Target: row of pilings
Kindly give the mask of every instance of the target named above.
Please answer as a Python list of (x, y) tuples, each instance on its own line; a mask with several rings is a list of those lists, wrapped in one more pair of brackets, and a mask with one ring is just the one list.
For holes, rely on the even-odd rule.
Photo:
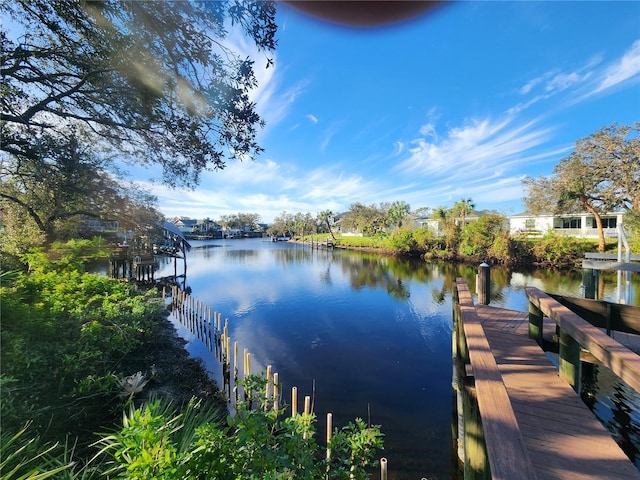
[[(223, 324), (221, 313), (214, 311), (202, 302), (174, 285), (171, 289), (171, 302), (170, 306), (173, 314), (178, 321), (201, 341), (222, 365), (223, 392), (230, 404), (235, 405), (236, 412), (240, 401), (246, 402), (247, 407), (251, 410), (251, 393), (245, 389), (241, 394), (239, 362), (239, 345), (237, 341), (232, 342), (229, 333), (229, 319), (226, 317)], [(282, 404), (282, 389), (277, 372), (272, 372), (272, 365), (267, 365), (266, 370), (266, 385), (264, 393), (264, 408), (280, 409)], [(245, 379), (251, 375), (251, 353), (244, 347), (242, 378)], [(291, 389), (291, 417), (298, 415), (298, 389), (294, 385)], [(332, 413), (327, 413), (326, 420), (326, 441), (328, 445), (332, 437)], [(308, 415), (312, 413), (312, 396), (305, 396), (303, 414)], [(387, 480), (387, 458), (380, 458), (380, 465), (381, 480)], [(328, 461), (331, 457), (331, 449), (327, 448), (326, 457)], [(163, 298), (167, 292), (163, 290)]]

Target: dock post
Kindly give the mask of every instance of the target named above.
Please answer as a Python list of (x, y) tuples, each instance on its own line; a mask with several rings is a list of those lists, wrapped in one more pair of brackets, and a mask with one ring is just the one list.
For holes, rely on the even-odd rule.
[(529, 319), (528, 334), (529, 338), (536, 340), (536, 341), (541, 347), (543, 343), (543, 313), (533, 303), (529, 302)]
[(476, 392), (472, 379), (468, 379), (463, 388), (464, 390), (463, 398), (464, 420), (465, 425), (464, 430), (464, 479), (483, 480), (487, 480), (491, 479), (491, 475), (489, 466), (480, 413), (477, 401)]
[(584, 298), (592, 299), (596, 299), (597, 283), (597, 277), (598, 275), (597, 270), (589, 269), (583, 269), (582, 274), (582, 283), (584, 290)]
[(478, 293), (478, 303), (482, 305), (489, 305), (490, 301), (491, 284), (490, 279), (490, 266), (484, 262), (479, 266), (478, 273), (477, 287)]
[(559, 346), (559, 352), (560, 360), (559, 371), (560, 377), (569, 383), (578, 394), (580, 391), (581, 365), (580, 355), (581, 345), (563, 329), (560, 329)]

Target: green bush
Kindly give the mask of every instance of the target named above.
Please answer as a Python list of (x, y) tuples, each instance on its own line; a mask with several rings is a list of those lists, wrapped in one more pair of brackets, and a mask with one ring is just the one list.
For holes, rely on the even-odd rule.
[(417, 251), (417, 245), (414, 233), (411, 228), (400, 228), (395, 230), (383, 241), (383, 245), (388, 249), (394, 252), (404, 254), (413, 253)]
[(535, 261), (538, 265), (563, 268), (578, 266), (584, 257), (584, 253), (593, 250), (594, 246), (593, 242), (566, 236), (559, 235), (549, 232), (539, 239), (530, 240), (530, 249)]
[(98, 443), (101, 447), (99, 457), (104, 457), (105, 473), (112, 478), (216, 479), (272, 479), (279, 478), (328, 479), (369, 479), (367, 468), (373, 464), (375, 454), (383, 445), (379, 426), (369, 427), (360, 418), (343, 428), (334, 430), (330, 444), (332, 460), (326, 461), (325, 449), (315, 441), (314, 414), (299, 414), (293, 417), (285, 416), (285, 408), (275, 408), (264, 399), (266, 381), (261, 377), (253, 375), (239, 384), (250, 392), (247, 402), (241, 402), (235, 415), (228, 415), (226, 425), (215, 418), (220, 412), (203, 407), (199, 402), (191, 402), (183, 413), (164, 401), (154, 400), (137, 409), (132, 408), (124, 418), (122, 429), (101, 439)]
[(161, 303), (134, 291), (128, 284), (75, 270), (78, 264), (67, 259), (53, 260), (41, 252), (33, 251), (28, 256), (31, 273), (4, 274), (0, 294), (2, 298), (0, 332), (2, 344), (0, 359), (2, 363), (3, 385), (12, 380), (8, 388), (3, 388), (1, 407), (3, 427), (16, 431), (28, 421), (32, 421), (34, 433), (55, 439), (58, 433), (73, 430), (91, 417), (102, 418), (109, 409), (118, 408), (116, 375), (133, 373), (123, 371), (125, 357), (140, 346), (146, 337), (155, 327), (154, 320), (162, 307)]
[[(507, 230), (505, 217), (498, 214), (488, 214), (480, 217), (475, 221), (467, 223), (460, 233), (460, 237), (459, 250), (461, 254), (469, 256), (481, 256), (488, 257), (493, 256), (490, 252), (492, 248), (498, 239), (503, 243), (506, 239), (505, 234)], [(496, 253), (505, 254), (498, 249)], [(508, 244), (506, 248), (508, 251)]]

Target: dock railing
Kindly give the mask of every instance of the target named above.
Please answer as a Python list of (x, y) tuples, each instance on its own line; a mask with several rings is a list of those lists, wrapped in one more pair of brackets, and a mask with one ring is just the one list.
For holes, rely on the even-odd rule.
[[(454, 306), (454, 349), (457, 357), (465, 366), (463, 375), (473, 376), (473, 386), (459, 389), (465, 392), (463, 402), (465, 411), (463, 440), (464, 444), (464, 478), (514, 479), (519, 478), (533, 479), (537, 478), (501, 374), (491, 350), (482, 325), (478, 317), (469, 288), (463, 279), (457, 279), (456, 284), (457, 297)], [(474, 408), (479, 411), (474, 415)]]
[(640, 356), (604, 333), (601, 329), (597, 328), (545, 293), (534, 287), (526, 287), (525, 291), (529, 302), (529, 336), (541, 344), (543, 340), (543, 320), (545, 316), (553, 320), (559, 329), (559, 351), (560, 363), (559, 372), (561, 377), (570, 384), (576, 391), (580, 391), (581, 364), (580, 357), (581, 348), (587, 350), (600, 362), (636, 391), (640, 393)]

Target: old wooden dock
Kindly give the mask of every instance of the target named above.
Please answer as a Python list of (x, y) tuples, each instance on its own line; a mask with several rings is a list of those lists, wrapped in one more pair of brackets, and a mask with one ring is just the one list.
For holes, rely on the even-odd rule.
[[(553, 301), (540, 292), (527, 292), (533, 304), (539, 296), (542, 303), (532, 309), (533, 314), (474, 304), (468, 286), (458, 279), (456, 311), (457, 323), (453, 347), (466, 365), (460, 376), (466, 378), (460, 390), (471, 396), (477, 410), (478, 421), (473, 422), (473, 408), (465, 399), (465, 414), (471, 418), (471, 424), (467, 419), (461, 435), (466, 453), (465, 478), (610, 479), (640, 479), (640, 472), (619, 447), (611, 435), (583, 402), (572, 386), (571, 375), (568, 381), (531, 336), (541, 337), (544, 330), (554, 334), (558, 322), (570, 331), (574, 322), (580, 322), (570, 312), (547, 309)], [(595, 351), (601, 347), (605, 365), (608, 360), (633, 383), (640, 375), (640, 357), (608, 337), (602, 339), (597, 328), (580, 324), (580, 331), (586, 334), (578, 341), (589, 343)], [(580, 350), (578, 346), (577, 361), (579, 366)], [(536, 323), (544, 317), (545, 322)], [(533, 317), (535, 326), (529, 322)]]

